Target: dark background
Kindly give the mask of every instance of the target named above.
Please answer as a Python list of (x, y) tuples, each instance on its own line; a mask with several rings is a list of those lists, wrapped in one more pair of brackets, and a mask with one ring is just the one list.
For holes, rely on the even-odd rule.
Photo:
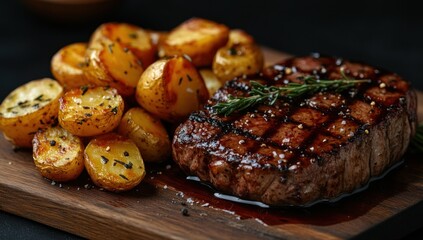
[[(101, 23), (107, 21), (119, 21), (132, 23), (148, 29), (169, 30), (188, 18), (195, 16), (206, 18), (225, 24), (232, 28), (241, 28), (253, 35), (259, 44), (295, 55), (301, 55), (317, 52), (363, 61), (396, 72), (413, 83), (416, 88), (423, 89), (420, 70), (423, 70), (423, 15), (417, 1), (393, 0), (357, 1), (338, 1), (334, 0), (320, 1), (305, 0), (301, 1), (228, 1), (217, 0), (211, 1), (131, 0), (126, 0), (117, 5), (106, 15), (85, 20), (81, 15), (75, 23), (41, 16), (19, 1), (0, 1), (0, 102), (11, 91), (19, 85), (34, 79), (51, 76), (50, 69), (50, 59), (57, 50), (66, 45), (75, 42), (87, 41), (93, 30)], [(0, 238), (71, 238), (73, 237), (36, 223), (22, 219), (0, 211)]]

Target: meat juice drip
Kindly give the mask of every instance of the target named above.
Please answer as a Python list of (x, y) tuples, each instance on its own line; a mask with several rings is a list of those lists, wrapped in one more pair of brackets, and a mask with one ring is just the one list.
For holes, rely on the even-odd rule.
[[(222, 199), (222, 195), (209, 185), (199, 181), (197, 177), (187, 177), (175, 164), (168, 168), (158, 168), (150, 173), (145, 180), (155, 186), (161, 187), (167, 186), (183, 193), (185, 198), (191, 198), (200, 205), (208, 203), (206, 207), (210, 207), (228, 212), (232, 212), (240, 217), (241, 220), (248, 219), (258, 219), (268, 225), (299, 224), (305, 224), (319, 226), (326, 226), (352, 220), (363, 215), (382, 201), (391, 196), (399, 192), (404, 187), (394, 180), (399, 171), (392, 171), (401, 168), (403, 161), (394, 165), (381, 176), (371, 179), (366, 185), (352, 193), (343, 195), (333, 200), (313, 203), (311, 206), (297, 207), (293, 206), (281, 207), (272, 207), (260, 202), (250, 201), (247, 205), (244, 200), (239, 200), (235, 197), (224, 194), (225, 199)], [(373, 181), (384, 177), (384, 181)]]

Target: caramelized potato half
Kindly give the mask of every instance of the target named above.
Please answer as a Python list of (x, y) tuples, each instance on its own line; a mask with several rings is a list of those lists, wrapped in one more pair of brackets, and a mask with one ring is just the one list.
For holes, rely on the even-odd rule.
[(201, 76), (193, 64), (189, 60), (184, 57), (178, 56), (160, 60), (150, 65), (142, 75), (138, 83), (135, 97), (139, 104), (146, 110), (164, 120), (171, 122), (179, 122), (188, 116), (191, 112), (200, 108), (200, 106), (206, 102), (208, 98), (208, 91)]
[(117, 43), (105, 38), (91, 44), (86, 53), (86, 60), (87, 67), (84, 68), (84, 75), (89, 83), (95, 86), (109, 86), (118, 90), (119, 94), (125, 97), (133, 96), (138, 81), (143, 71), (143, 68), (140, 61), (131, 51)]
[(213, 58), (217, 50), (222, 47), (227, 43), (229, 34), (229, 29), (224, 25), (211, 21), (199, 18), (193, 18), (186, 21), (171, 31), (161, 46), (166, 56), (187, 54), (191, 59), (195, 66), (209, 66), (212, 64)]
[(118, 126), (124, 111), (124, 102), (121, 96), (118, 94), (116, 89), (105, 87), (97, 87), (93, 88), (81, 87), (66, 92), (60, 100), (60, 107), (58, 115), (59, 122), (62, 127), (77, 136), (93, 136), (106, 133), (111, 131)]
[(68, 181), (76, 179), (82, 172), (84, 168), (84, 160), (83, 156), (84, 146), (80, 138), (73, 135), (61, 127), (52, 127), (37, 132), (34, 137), (33, 142), (33, 157), (35, 165), (40, 172), (42, 176), (55, 181)]
[(125, 48), (129, 49), (142, 63), (142, 65), (145, 69), (147, 67), (156, 60), (157, 50), (157, 44), (154, 44), (153, 40), (149, 32), (137, 26), (125, 23), (106, 23), (101, 25), (97, 28), (93, 34), (91, 39), (91, 43), (98, 41), (102, 42), (104, 38), (110, 39), (112, 41), (118, 43)]
[(138, 147), (143, 157), (144, 161), (149, 162), (160, 162), (166, 160), (170, 157), (171, 147), (169, 137), (164, 127), (158, 118), (153, 116), (143, 109), (138, 107), (136, 107), (128, 110), (123, 116), (118, 129), (119, 134), (128, 137), (133, 140)]
[(87, 82), (82, 69), (85, 64), (85, 55), (87, 48), (87, 43), (75, 43), (64, 47), (57, 52), (53, 57), (51, 61), (51, 71), (53, 75), (62, 86), (67, 90), (73, 88), (79, 87), (87, 84)]
[(38, 129), (45, 128), (52, 124), (56, 121), (59, 108), (59, 99), (63, 93), (63, 89), (58, 82), (47, 78), (39, 80), (34, 80), (19, 87), (9, 94), (0, 105), (0, 130), (3, 131), (4, 136), (16, 146), (23, 147), (31, 147), (34, 135)]
[(235, 30), (230, 33), (230, 38), (227, 45), (218, 50), (214, 58), (212, 68), (213, 72), (222, 83), (239, 76), (255, 74), (262, 70), (264, 63), (264, 58), (260, 47), (255, 44), (253, 39), (251, 36), (240, 30)]
[(85, 150), (84, 156), (86, 169), (92, 180), (97, 186), (102, 187), (110, 191), (124, 191), (132, 189), (142, 181), (146, 173), (142, 157), (135, 143), (130, 139), (113, 133), (109, 133), (95, 138), (90, 141)]
[(201, 75), (204, 80), (206, 86), (208, 90), (210, 96), (212, 96), (218, 89), (222, 87), (223, 84), (222, 83), (213, 72), (211, 69), (200, 69), (199, 71)]

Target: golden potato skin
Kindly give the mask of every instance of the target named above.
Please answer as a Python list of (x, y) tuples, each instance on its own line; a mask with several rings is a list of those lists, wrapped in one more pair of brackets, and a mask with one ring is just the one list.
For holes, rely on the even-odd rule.
[(217, 90), (223, 86), (222, 82), (221, 82), (213, 72), (211, 69), (200, 69), (199, 71), (203, 79), (208, 90), (210, 96), (212, 96)]
[(67, 90), (85, 85), (87, 85), (87, 81), (83, 72), (83, 68), (85, 65), (85, 55), (87, 48), (87, 43), (74, 43), (64, 47), (57, 52), (53, 57), (51, 61), (51, 71), (56, 80)]
[(56, 121), (59, 108), (59, 99), (63, 93), (63, 89), (58, 82), (47, 78), (31, 81), (17, 88), (8, 95), (0, 105), (0, 129), (3, 133), (6, 139), (16, 146), (21, 147), (32, 147), (32, 140), (37, 130), (45, 128), (52, 124)]
[(187, 58), (180, 56), (175, 56), (170, 58), (160, 60), (150, 65), (142, 75), (138, 83), (135, 96), (138, 103), (146, 110), (160, 118), (169, 122), (179, 122), (186, 118), (191, 112), (200, 108), (207, 100), (209, 96), (208, 91), (201, 76), (193, 64)]
[(139, 149), (144, 161), (149, 162), (160, 162), (170, 158), (171, 148), (169, 137), (165, 128), (158, 118), (153, 116), (143, 109), (139, 107), (135, 107), (128, 110), (123, 116), (118, 129), (118, 133), (133, 140)]
[(255, 44), (255, 41), (253, 37), (243, 30), (241, 29), (231, 29), (229, 33), (229, 39), (226, 45), (229, 46), (235, 45), (238, 44)]
[(92, 44), (93, 42), (100, 41), (105, 38), (110, 39), (110, 40), (119, 44), (125, 48), (129, 49), (142, 63), (143, 68), (147, 67), (156, 60), (157, 56), (157, 44), (154, 43), (152, 38), (148, 31), (134, 25), (125, 23), (106, 23), (101, 25), (96, 29), (91, 38), (90, 43)]
[(140, 60), (130, 51), (127, 48), (123, 47), (118, 43), (102, 37), (101, 40), (91, 43), (86, 53), (86, 67), (83, 68), (85, 76), (90, 85), (99, 86), (109, 86), (118, 90), (119, 94), (125, 97), (129, 97), (133, 96), (138, 81), (144, 69), (143, 68)]
[(228, 43), (217, 51), (213, 61), (212, 68), (213, 72), (222, 83), (242, 75), (249, 75), (258, 73), (263, 69), (264, 61), (264, 56), (259, 46), (255, 44), (253, 37), (242, 30), (235, 29), (230, 31)]
[(160, 31), (148, 30), (149, 35), (152, 40), (153, 45), (155, 45), (156, 50), (157, 48), (157, 53), (156, 53), (159, 58), (161, 58), (165, 57), (165, 54), (163, 49), (162, 46), (169, 33), (170, 32)]
[(214, 73), (223, 83), (236, 77), (243, 75), (249, 75), (258, 73), (263, 69), (264, 59), (261, 50), (257, 45), (251, 44), (235, 44), (233, 45), (224, 47), (218, 50), (216, 54), (214, 59), (212, 68)]
[(135, 143), (130, 139), (119, 135), (115, 133), (110, 133), (108, 134), (96, 137), (91, 140), (85, 149), (84, 156), (86, 169), (92, 180), (96, 185), (110, 191), (123, 191), (130, 190), (141, 182), (146, 174), (143, 160), (139, 151)]
[(118, 93), (116, 89), (105, 87), (96, 87), (94, 88), (82, 87), (67, 91), (59, 101), (60, 105), (58, 116), (59, 122), (62, 127), (76, 136), (93, 136), (106, 133), (111, 131), (119, 125), (124, 109), (124, 102), (122, 98)]
[(57, 126), (38, 131), (35, 135), (33, 141), (33, 159), (36, 166), (42, 176), (55, 181), (68, 181), (76, 179), (82, 172), (84, 168), (84, 160), (83, 156), (84, 146), (80, 138), (73, 135), (59, 126)]
[(227, 43), (229, 35), (229, 30), (227, 26), (211, 21), (199, 18), (193, 18), (186, 21), (171, 31), (161, 46), (166, 56), (187, 54), (192, 60), (195, 66), (209, 66), (213, 63), (213, 58), (217, 50), (222, 47)]

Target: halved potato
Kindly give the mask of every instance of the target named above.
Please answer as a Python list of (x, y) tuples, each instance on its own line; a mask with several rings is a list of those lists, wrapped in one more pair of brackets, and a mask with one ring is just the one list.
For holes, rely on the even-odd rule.
[(210, 96), (212, 96), (218, 89), (222, 87), (223, 84), (222, 83), (213, 72), (211, 69), (200, 69), (199, 71), (203, 79), (208, 90)]
[(144, 161), (149, 162), (158, 162), (166, 160), (170, 157), (171, 147), (169, 137), (166, 130), (160, 121), (161, 120), (153, 116), (143, 109), (139, 107), (135, 107), (128, 110), (123, 116), (118, 129), (119, 134), (128, 137), (133, 140), (138, 147), (143, 157)]
[(62, 127), (77, 136), (93, 136), (106, 133), (111, 131), (118, 126), (124, 111), (124, 102), (121, 96), (118, 94), (116, 89), (105, 87), (94, 87), (96, 88), (81, 87), (66, 92), (60, 100), (60, 107), (58, 115), (59, 122)]
[(143, 179), (146, 173), (142, 157), (135, 143), (130, 139), (114, 133), (111, 133), (94, 138), (90, 141), (85, 150), (84, 156), (86, 169), (92, 180), (97, 186), (102, 187), (110, 191), (123, 191), (131, 189), (140, 183)]
[(166, 56), (187, 54), (191, 59), (195, 66), (209, 66), (212, 64), (213, 58), (217, 50), (222, 47), (228, 42), (229, 30), (227, 26), (208, 20), (199, 18), (193, 18), (186, 21), (171, 31), (161, 46)]
[(85, 55), (87, 48), (87, 43), (75, 43), (66, 46), (59, 50), (53, 57), (51, 61), (51, 71), (56, 80), (66, 89), (69, 89), (87, 85), (87, 81), (85, 77), (82, 69), (85, 65)]
[(180, 56), (160, 60), (150, 65), (142, 75), (138, 83), (135, 97), (139, 104), (146, 110), (164, 120), (171, 122), (179, 122), (188, 116), (191, 112), (200, 108), (207, 100), (209, 95), (207, 89), (201, 76), (193, 64), (187, 58)]
[(140, 61), (131, 51), (117, 43), (105, 38), (102, 39), (91, 44), (86, 53), (86, 60), (87, 67), (84, 68), (84, 74), (88, 82), (95, 86), (109, 86), (118, 90), (119, 94), (125, 97), (129, 97), (133, 95), (138, 81), (143, 71), (144, 70)]
[(98, 41), (103, 41), (104, 38), (107, 38), (114, 42), (118, 43), (125, 48), (129, 49), (142, 63), (143, 68), (147, 67), (156, 60), (157, 54), (157, 44), (154, 44), (153, 40), (149, 32), (137, 26), (125, 23), (106, 23), (101, 25), (96, 29), (91, 38), (90, 43)]
[(84, 146), (80, 138), (73, 135), (59, 126), (38, 131), (35, 135), (33, 141), (33, 156), (34, 162), (41, 175), (49, 179), (56, 181), (68, 181), (76, 179), (82, 172), (84, 168), (84, 160), (83, 156)]
[(213, 61), (213, 65), (212, 66), (213, 72), (222, 83), (242, 75), (249, 75), (258, 73), (262, 70), (264, 63), (264, 59), (263, 54), (259, 46), (255, 44), (253, 38), (242, 30), (233, 30), (230, 34), (228, 44), (217, 51)]
[(59, 99), (63, 93), (63, 88), (58, 82), (47, 78), (31, 81), (17, 88), (6, 97), (0, 106), (0, 130), (3, 131), (4, 136), (15, 145), (21, 147), (32, 147), (32, 140), (37, 130), (48, 127), (56, 121), (59, 108)]

